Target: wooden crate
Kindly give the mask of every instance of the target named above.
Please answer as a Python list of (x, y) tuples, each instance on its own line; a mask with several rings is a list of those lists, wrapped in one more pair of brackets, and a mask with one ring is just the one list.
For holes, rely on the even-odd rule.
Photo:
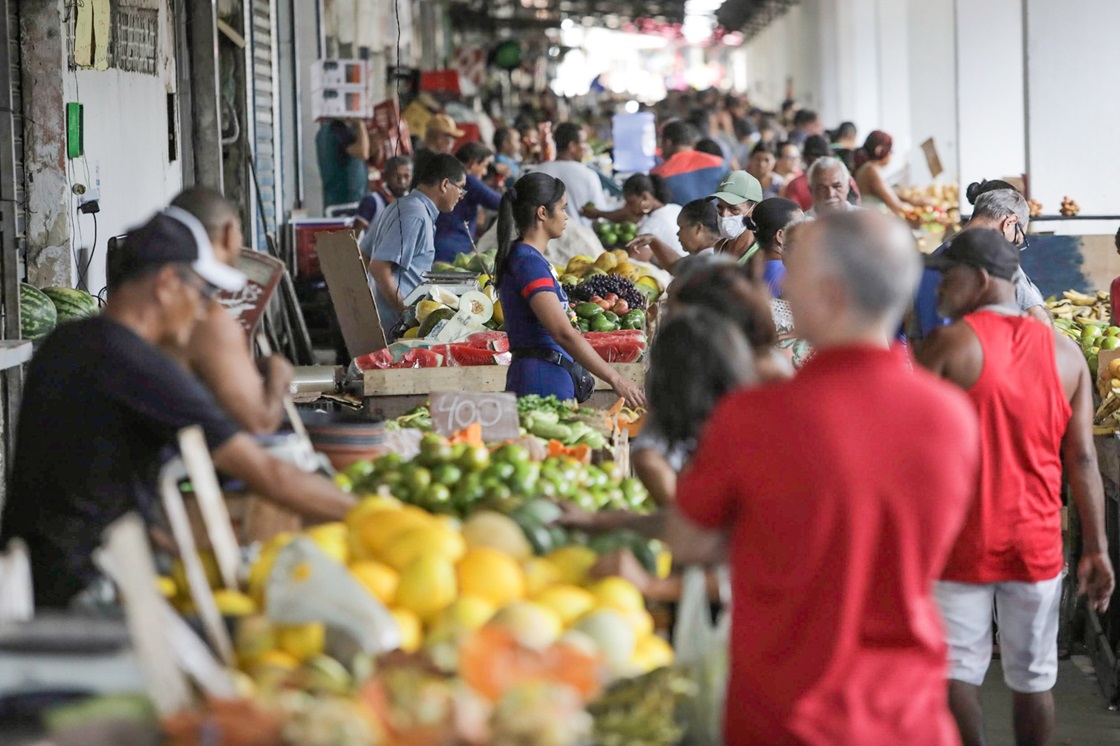
[[(436, 391), (500, 392), (505, 390), (506, 377), (508, 368), (504, 366), (475, 366), (405, 369), (374, 370), (364, 371), (364, 395), (368, 397), (426, 395)], [(612, 365), (629, 380), (640, 386), (644, 386), (645, 368), (644, 363), (621, 363)], [(610, 391), (610, 386), (597, 379), (596, 391)]]

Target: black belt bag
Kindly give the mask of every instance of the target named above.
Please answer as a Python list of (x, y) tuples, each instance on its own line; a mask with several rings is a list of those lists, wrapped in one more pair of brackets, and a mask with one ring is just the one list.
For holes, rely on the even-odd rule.
[(536, 348), (512, 350), (512, 359), (538, 359), (559, 366), (568, 372), (571, 377), (574, 387), (576, 400), (581, 403), (586, 402), (594, 392), (595, 386), (595, 378), (580, 364), (556, 351)]

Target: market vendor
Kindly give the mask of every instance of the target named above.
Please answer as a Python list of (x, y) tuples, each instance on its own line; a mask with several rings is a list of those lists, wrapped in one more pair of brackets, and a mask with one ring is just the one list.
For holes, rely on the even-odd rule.
[(753, 230), (755, 226), (751, 218), (754, 208), (764, 199), (762, 187), (758, 180), (745, 171), (733, 171), (719, 184), (715, 193), (710, 197), (715, 203), (720, 219), (720, 235), (722, 240), (715, 247), (717, 253), (725, 254), (745, 265), (759, 248)]
[(495, 213), (499, 209), (502, 193), (487, 186), (483, 180), (489, 166), (493, 161), (493, 152), (480, 143), (470, 142), (463, 145), (456, 151), (455, 156), (463, 165), (466, 170), (466, 192), (450, 212), (440, 214), (435, 221), (435, 257), (436, 261), (453, 262), (459, 254), (475, 252), (476, 248), (480, 207)]
[(327, 480), (272, 457), (222, 411), (202, 384), (160, 348), (185, 346), (217, 290), (237, 291), (245, 281), (245, 275), (217, 261), (203, 225), (186, 212), (172, 208), (128, 233), (116, 266), (109, 299), (101, 315), (60, 325), (44, 342), (29, 365), (19, 417), (13, 470), (0, 524), (0, 547), (15, 536), (25, 540), (30, 552), (36, 604), (42, 607), (63, 607), (98, 577), (92, 556), (109, 524), (135, 510), (153, 527), (159, 526), (158, 476), (165, 450), (176, 446), (178, 430), (191, 425), (202, 426), (216, 469), (245, 483), (250, 491), (313, 520), (337, 520), (345, 516), (354, 501)]
[[(240, 322), (221, 303), (210, 303), (205, 310), (205, 317), (196, 325), (186, 346), (180, 349), (173, 347), (164, 351), (182, 360), (209, 390), (225, 413), (241, 428), (251, 433), (264, 434), (275, 432), (284, 419), (284, 403), (293, 375), (292, 365), (282, 356), (274, 354), (258, 362), (254, 360), (246, 333)], [(206, 187), (191, 187), (178, 195), (170, 204), (191, 214), (201, 222), (211, 242), (216, 259), (235, 267), (244, 242), (238, 211), (218, 192)], [(114, 265), (108, 271), (111, 276), (117, 269)], [(109, 276), (109, 281), (116, 285), (116, 277)]]
[(439, 214), (451, 212), (466, 192), (466, 170), (460, 161), (453, 156), (441, 153), (433, 155), (420, 166), (416, 177), (417, 187), (387, 207), (373, 230), (367, 231), (360, 244), (361, 254), (371, 256), (367, 269), (373, 282), (376, 305), (383, 331), (387, 341), (405, 309), (405, 298), (422, 283), (424, 273), (430, 271), (435, 257), (435, 220)]
[(498, 251), (495, 264), (495, 283), (500, 293), (513, 360), (507, 375), (507, 389), (520, 396), (534, 394), (568, 400), (577, 399), (577, 382), (584, 381), (589, 373), (606, 382), (632, 406), (644, 406), (645, 397), (642, 391), (601, 358), (573, 325), (569, 316), (569, 299), (544, 254), (549, 240), (562, 236), (568, 219), (566, 190), (561, 180), (543, 173), (535, 172), (523, 176), (502, 198), (497, 227)]

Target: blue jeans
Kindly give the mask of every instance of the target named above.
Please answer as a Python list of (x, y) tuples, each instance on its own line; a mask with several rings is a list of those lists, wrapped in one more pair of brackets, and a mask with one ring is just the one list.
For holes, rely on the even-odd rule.
[(544, 397), (554, 395), (561, 400), (570, 400), (575, 398), (574, 384), (568, 371), (558, 365), (534, 358), (521, 358), (513, 361), (507, 374), (506, 391), (512, 392), (519, 396), (534, 394)]

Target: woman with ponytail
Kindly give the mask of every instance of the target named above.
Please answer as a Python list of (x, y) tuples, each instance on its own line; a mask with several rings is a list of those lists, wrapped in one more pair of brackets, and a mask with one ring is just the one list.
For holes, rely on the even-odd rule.
[(903, 216), (914, 207), (910, 204), (901, 200), (882, 175), (882, 169), (890, 162), (893, 143), (891, 135), (876, 129), (869, 134), (863, 146), (856, 154), (856, 170), (855, 177), (864, 207), (873, 208)]
[(562, 236), (568, 217), (564, 183), (548, 174), (533, 172), (522, 177), (504, 195), (500, 205), (496, 231), (498, 246), (494, 278), (503, 308), (513, 361), (508, 372), (506, 390), (521, 396), (532, 394), (543, 396), (556, 395), (560, 400), (587, 399), (588, 373), (606, 382), (633, 407), (644, 406), (645, 397), (642, 391), (601, 358), (572, 324), (567, 296), (544, 254), (549, 240)]

